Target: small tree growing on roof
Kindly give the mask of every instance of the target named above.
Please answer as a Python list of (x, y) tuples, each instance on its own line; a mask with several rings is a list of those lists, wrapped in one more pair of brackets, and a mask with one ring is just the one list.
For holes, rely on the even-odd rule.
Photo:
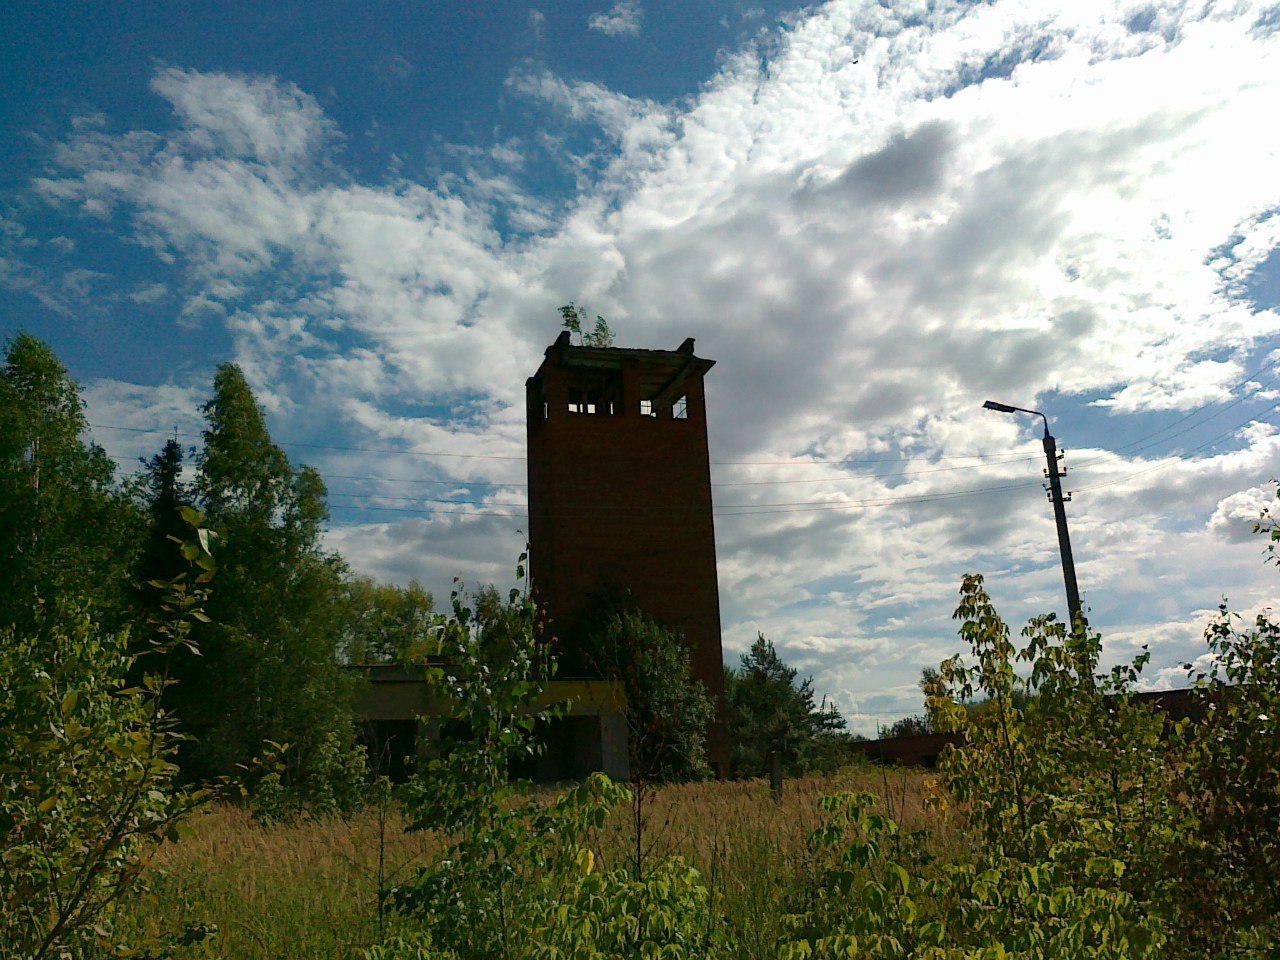
[(579, 345), (598, 348), (606, 348), (614, 345), (614, 333), (604, 317), (597, 315), (593, 329), (584, 333), (582, 329), (583, 316), (573, 301), (559, 308), (562, 319), (562, 325), (565, 329), (578, 336)]

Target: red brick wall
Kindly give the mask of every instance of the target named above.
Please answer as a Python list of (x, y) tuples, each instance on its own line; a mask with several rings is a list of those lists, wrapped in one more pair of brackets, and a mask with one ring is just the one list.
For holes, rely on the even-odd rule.
[[(719, 608), (704, 395), (701, 372), (691, 372), (684, 386), (688, 416), (681, 420), (640, 416), (637, 387), (639, 358), (626, 359), (623, 371), (624, 400), (620, 416), (598, 416), (569, 413), (566, 372), (554, 347), (528, 390), (528, 454), (531, 572), (535, 593), (554, 624), (572, 624), (589, 593), (607, 579), (631, 589), (647, 615), (683, 632), (690, 647), (694, 676), (704, 683), (716, 702), (718, 719), (723, 717), (723, 679)], [(708, 732), (708, 753), (713, 763), (723, 763), (728, 753), (722, 718)], [(543, 397), (549, 415), (543, 420)]]

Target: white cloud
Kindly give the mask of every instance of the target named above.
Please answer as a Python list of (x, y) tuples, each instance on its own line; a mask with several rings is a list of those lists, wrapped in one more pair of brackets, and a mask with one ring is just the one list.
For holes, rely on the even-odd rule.
[(141, 304), (153, 303), (164, 298), (169, 292), (168, 288), (162, 283), (151, 282), (141, 284), (127, 295), (130, 301)]
[(593, 15), (588, 20), (588, 28), (611, 37), (632, 37), (640, 35), (643, 12), (638, 0), (619, 0), (606, 12)]
[(598, 84), (584, 81), (568, 82), (548, 71), (532, 72), (522, 69), (512, 73), (505, 85), (525, 96), (543, 101), (572, 121), (594, 124), (621, 148), (622, 154), (634, 165), (640, 154), (671, 143), (671, 120), (667, 108), (652, 101), (634, 98), (612, 91)]
[(199, 409), (207, 398), (207, 384), (196, 386), (181, 386), (171, 382), (152, 386), (99, 378), (86, 384), (82, 390), (88, 421), (96, 426), (91, 430), (91, 439), (106, 449), (116, 460), (119, 475), (126, 476), (141, 468), (141, 461), (155, 455), (169, 438), (176, 436), (185, 447), (195, 444), (204, 424)]
[(523, 546), (520, 520), (488, 516), (445, 515), (431, 520), (416, 519), (336, 527), (326, 537), (326, 545), (339, 552), (360, 571), (380, 579), (402, 583), (417, 578), (432, 591), (438, 609), (447, 609), (449, 592), (457, 585), (472, 591), (487, 583), (506, 585), (513, 582), (516, 560)]
[(315, 161), (317, 153), (337, 132), (313, 98), (295, 86), (268, 79), (203, 73), (177, 68), (159, 69), (152, 81), (152, 89), (170, 102), (182, 122), (189, 146), (222, 156), (229, 156), (270, 165), (274, 172)]
[(1269, 512), (1275, 500), (1276, 492), (1273, 488), (1251, 487), (1224, 498), (1219, 502), (1208, 522), (1207, 527), (1210, 531), (1232, 542), (1258, 542), (1254, 529), (1264, 512)]
[[(914, 676), (957, 646), (949, 615), (962, 572), (981, 569), (1010, 622), (1063, 604), (1053, 520), (1040, 488), (1039, 444), (1015, 420), (981, 413), (986, 396), (1111, 419), (1142, 441), (1154, 414), (1224, 400), (1280, 332), (1280, 316), (1241, 299), (1241, 282), (1278, 244), (1280, 128), (1260, 121), (1280, 98), (1276, 35), (1252, 31), (1261, 3), (1168, 4), (1148, 16), (1128, 3), (944, 3), (910, 10), (848, 0), (799, 16), (787, 31), (731, 56), (688, 104), (657, 104), (547, 72), (515, 72), (507, 88), (604, 133), (609, 144), (577, 168), (581, 190), (566, 210), (532, 194), (517, 161), (454, 182), (359, 185), (326, 164), (337, 132), (310, 95), (280, 81), (163, 69), (154, 84), (178, 115), (178, 130), (109, 136), (97, 122), (74, 131), (58, 155), (63, 172), (37, 185), (52, 203), (128, 213), (134, 239), (182, 267), (194, 288), (186, 302), (222, 305), (240, 359), (267, 403), (300, 434), (343, 429), (358, 447), (465, 454), (457, 459), (382, 455), (375, 465), (321, 453), (326, 468), (354, 475), (494, 483), (474, 505), (520, 503), (518, 460), (523, 448), (523, 383), (555, 332), (554, 308), (572, 297), (607, 315), (626, 345), (674, 345), (690, 334), (718, 364), (708, 382), (726, 648), (742, 650), (760, 628), (866, 719), (919, 710)], [(1158, 671), (1190, 652), (1186, 625), (1224, 589), (1264, 598), (1271, 576), (1240, 529), (1259, 498), (1257, 484), (1280, 471), (1280, 445), (1266, 428), (1239, 429), (1262, 400), (1224, 409), (1195, 439), (1221, 431), (1223, 447), (1191, 448), (1187, 459), (1097, 436), (1073, 436), (1071, 521), (1080, 579), (1099, 627), (1154, 639)], [(508, 518), (444, 517), (335, 526), (330, 541), (364, 569), (395, 578), (510, 565)], [(499, 209), (525, 216), (536, 232), (513, 237), (499, 229)]]

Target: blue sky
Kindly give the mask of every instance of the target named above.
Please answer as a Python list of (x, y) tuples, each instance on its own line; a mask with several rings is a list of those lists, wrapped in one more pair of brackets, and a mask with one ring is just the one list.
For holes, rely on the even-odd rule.
[(775, 4), (620, 2), (544, 4), (66, 4), (8, 3), (0, 12), (0, 304), (0, 335), (24, 329), (48, 340), (84, 387), (95, 438), (128, 469), (176, 429), (194, 440), (215, 364), (240, 362), (292, 457), (322, 469), (332, 490), (330, 542), (360, 571), (401, 582), (416, 576), (442, 596), (455, 574), (473, 583), (508, 578), (524, 529), (522, 384), (558, 331), (555, 308), (571, 299), (609, 317), (623, 346), (675, 346), (687, 335), (718, 364), (707, 382), (725, 642), (731, 659), (761, 630), (864, 730), (920, 708), (916, 677), (958, 647), (950, 616), (961, 574), (981, 571), (1010, 622), (1065, 606), (1035, 424), (981, 411), (984, 398), (1047, 410), (1068, 457), (1071, 525), (1081, 587), (1112, 658), (1152, 645), (1151, 684), (1174, 683), (1222, 594), (1245, 612), (1276, 604), (1276, 580), (1249, 528), (1279, 475), (1280, 232), (1278, 18), (1266, 3), (837, 2), (801, 8)]

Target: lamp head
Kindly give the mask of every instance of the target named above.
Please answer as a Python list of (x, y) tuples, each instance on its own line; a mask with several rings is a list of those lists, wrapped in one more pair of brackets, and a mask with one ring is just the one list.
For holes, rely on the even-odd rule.
[(991, 400), (987, 400), (983, 405), (984, 409), (1007, 413), (1013, 413), (1018, 412), (1018, 408)]

